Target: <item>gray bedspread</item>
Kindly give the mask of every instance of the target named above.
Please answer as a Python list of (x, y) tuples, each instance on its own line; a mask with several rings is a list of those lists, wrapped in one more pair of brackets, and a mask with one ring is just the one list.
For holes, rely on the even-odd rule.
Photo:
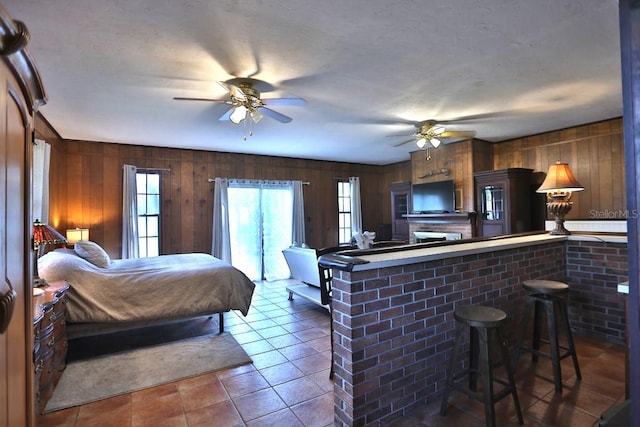
[(67, 317), (68, 322), (125, 322), (145, 320), (168, 319), (235, 310), (247, 315), (255, 284), (236, 268), (210, 255), (201, 253), (168, 255), (148, 258), (113, 260), (107, 268), (98, 267), (69, 250), (57, 250), (46, 254), (38, 260), (39, 275), (48, 281), (65, 280), (71, 284), (68, 292)]

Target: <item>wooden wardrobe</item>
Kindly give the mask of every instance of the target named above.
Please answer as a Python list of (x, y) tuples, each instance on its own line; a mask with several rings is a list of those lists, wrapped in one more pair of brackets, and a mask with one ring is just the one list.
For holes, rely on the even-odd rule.
[(26, 48), (29, 38), (28, 30), (24, 24), (9, 17), (5, 9), (0, 5), (0, 56), (2, 60), (0, 67), (0, 332), (0, 414), (0, 427), (33, 426), (35, 422), (34, 398), (33, 333), (33, 321), (32, 264), (33, 260), (31, 206), (31, 167), (34, 114), (38, 106), (45, 103), (46, 98), (41, 80), (33, 58)]

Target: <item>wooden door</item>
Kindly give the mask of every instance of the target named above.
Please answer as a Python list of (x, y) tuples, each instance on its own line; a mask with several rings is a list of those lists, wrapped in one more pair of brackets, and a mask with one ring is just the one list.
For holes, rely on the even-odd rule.
[(479, 184), (477, 190), (479, 194), (480, 214), (479, 218), (480, 226), (480, 236), (487, 237), (506, 234), (505, 225), (505, 198), (507, 190), (507, 186), (502, 181), (489, 184)]
[(409, 241), (409, 225), (406, 215), (411, 213), (411, 184), (407, 182), (391, 183), (391, 204), (392, 226), (392, 240), (398, 240)]
[(0, 336), (0, 370), (1, 392), (5, 397), (1, 403), (0, 413), (5, 415), (0, 424), (2, 426), (18, 426), (31, 424), (34, 389), (32, 385), (32, 326), (33, 319), (31, 285), (27, 279), (28, 275), (27, 259), (30, 252), (25, 235), (29, 224), (27, 212), (28, 186), (26, 142), (29, 137), (30, 120), (25, 113), (26, 105), (9, 75), (3, 69), (4, 75), (2, 81), (4, 85), (0, 100), (0, 210), (3, 214), (0, 218), (0, 285), (2, 294), (11, 289), (17, 293), (11, 320), (5, 333)]

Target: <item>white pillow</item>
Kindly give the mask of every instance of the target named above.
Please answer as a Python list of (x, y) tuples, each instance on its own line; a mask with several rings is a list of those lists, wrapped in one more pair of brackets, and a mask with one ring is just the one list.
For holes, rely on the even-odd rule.
[(99, 267), (104, 268), (108, 267), (110, 263), (110, 258), (108, 254), (99, 245), (94, 242), (90, 241), (85, 241), (81, 240), (75, 242), (74, 249), (77, 255), (85, 259), (95, 265)]

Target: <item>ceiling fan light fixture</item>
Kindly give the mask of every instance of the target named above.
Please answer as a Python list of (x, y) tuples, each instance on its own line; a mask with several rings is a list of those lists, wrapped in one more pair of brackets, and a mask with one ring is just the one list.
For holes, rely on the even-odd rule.
[(436, 149), (441, 143), (441, 141), (439, 139), (435, 138), (431, 138), (430, 141), (430, 142)]
[(257, 111), (255, 110), (250, 110), (249, 115), (254, 123), (258, 123), (263, 117), (264, 116)]
[(241, 106), (236, 107), (233, 112), (229, 117), (230, 120), (235, 124), (240, 124), (246, 117), (247, 113), (247, 109), (245, 106), (241, 105)]
[(437, 125), (433, 127), (432, 126), (431, 131), (432, 133), (437, 136), (445, 132), (445, 128), (443, 126), (439, 126)]
[(421, 149), (425, 147), (426, 143), (426, 139), (423, 137), (421, 137), (416, 143), (417, 147)]

